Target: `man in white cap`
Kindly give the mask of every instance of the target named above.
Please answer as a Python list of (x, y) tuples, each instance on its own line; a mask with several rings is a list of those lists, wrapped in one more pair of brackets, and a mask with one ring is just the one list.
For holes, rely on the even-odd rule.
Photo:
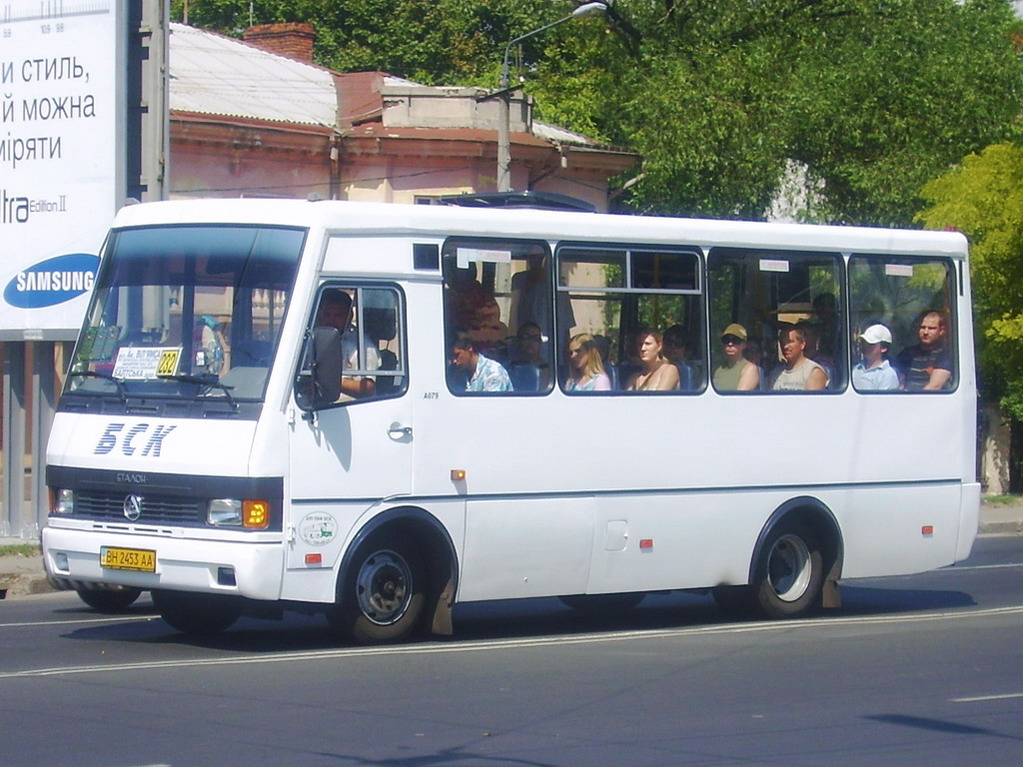
[(862, 359), (852, 369), (852, 383), (857, 390), (864, 391), (898, 390), (900, 385), (898, 374), (885, 357), (892, 343), (891, 331), (884, 324), (875, 324), (868, 327), (859, 337), (859, 348)]

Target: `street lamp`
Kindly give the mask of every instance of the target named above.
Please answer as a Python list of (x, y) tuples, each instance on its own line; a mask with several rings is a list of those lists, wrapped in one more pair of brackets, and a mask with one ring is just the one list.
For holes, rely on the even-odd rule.
[(497, 175), (497, 187), (499, 192), (507, 192), (512, 190), (510, 175), (510, 102), (509, 79), (509, 58), (512, 47), (522, 41), (572, 19), (607, 10), (607, 2), (590, 2), (579, 6), (569, 15), (511, 40), (507, 43), (504, 53), (499, 92), (500, 108), (498, 131)]

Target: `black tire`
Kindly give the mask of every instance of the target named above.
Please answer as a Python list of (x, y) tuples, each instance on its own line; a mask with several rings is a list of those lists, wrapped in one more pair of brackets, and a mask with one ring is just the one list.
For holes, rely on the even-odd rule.
[(370, 538), (359, 547), (339, 586), (336, 604), (330, 617), (332, 625), (347, 638), (363, 644), (377, 644), (398, 642), (411, 638), (421, 629), (426, 597), (426, 570), (418, 549), (399, 538), (379, 535)]
[(767, 539), (758, 561), (751, 589), (759, 610), (769, 618), (790, 618), (805, 615), (820, 605), (823, 580), (823, 561), (820, 544), (817, 537), (808, 526), (795, 522), (787, 523), (783, 521), (772, 530)]
[(741, 586), (718, 586), (713, 588), (712, 595), (718, 607), (726, 616), (736, 618), (745, 618), (757, 612), (757, 601), (751, 587), (747, 585)]
[(561, 602), (571, 609), (590, 615), (614, 614), (634, 609), (641, 603), (646, 596), (646, 592), (633, 592), (631, 593), (599, 594), (591, 595), (568, 595), (558, 597)]
[(160, 590), (153, 590), (152, 595), (153, 603), (161, 618), (173, 628), (185, 634), (199, 636), (208, 636), (220, 633), (234, 624), (241, 614), (241, 604), (237, 598), (225, 595), (192, 593)]
[(101, 613), (117, 613), (122, 612), (132, 605), (142, 593), (142, 589), (124, 586), (101, 584), (89, 584), (75, 587), (77, 594), (84, 603)]

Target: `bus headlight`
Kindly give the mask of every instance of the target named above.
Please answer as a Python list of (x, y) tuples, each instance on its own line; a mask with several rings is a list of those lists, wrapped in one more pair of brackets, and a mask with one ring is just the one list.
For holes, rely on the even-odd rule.
[(269, 502), (264, 499), (212, 499), (209, 504), (208, 511), (208, 521), (210, 525), (225, 526), (239, 526), (249, 529), (266, 529), (269, 525)]
[(75, 502), (74, 495), (74, 491), (66, 488), (50, 488), (50, 513), (55, 514), (66, 515), (73, 514)]
[(242, 523), (242, 501), (239, 499), (212, 499), (209, 504), (208, 513), (208, 522), (213, 525), (219, 525), (240, 526)]

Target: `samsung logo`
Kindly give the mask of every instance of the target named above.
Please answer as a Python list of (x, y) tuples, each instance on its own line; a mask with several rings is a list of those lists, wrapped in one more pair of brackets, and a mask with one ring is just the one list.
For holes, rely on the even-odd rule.
[(11, 306), (21, 308), (44, 308), (66, 302), (92, 290), (99, 261), (96, 255), (80, 253), (63, 255), (46, 260), (17, 273), (4, 289), (4, 300)]

